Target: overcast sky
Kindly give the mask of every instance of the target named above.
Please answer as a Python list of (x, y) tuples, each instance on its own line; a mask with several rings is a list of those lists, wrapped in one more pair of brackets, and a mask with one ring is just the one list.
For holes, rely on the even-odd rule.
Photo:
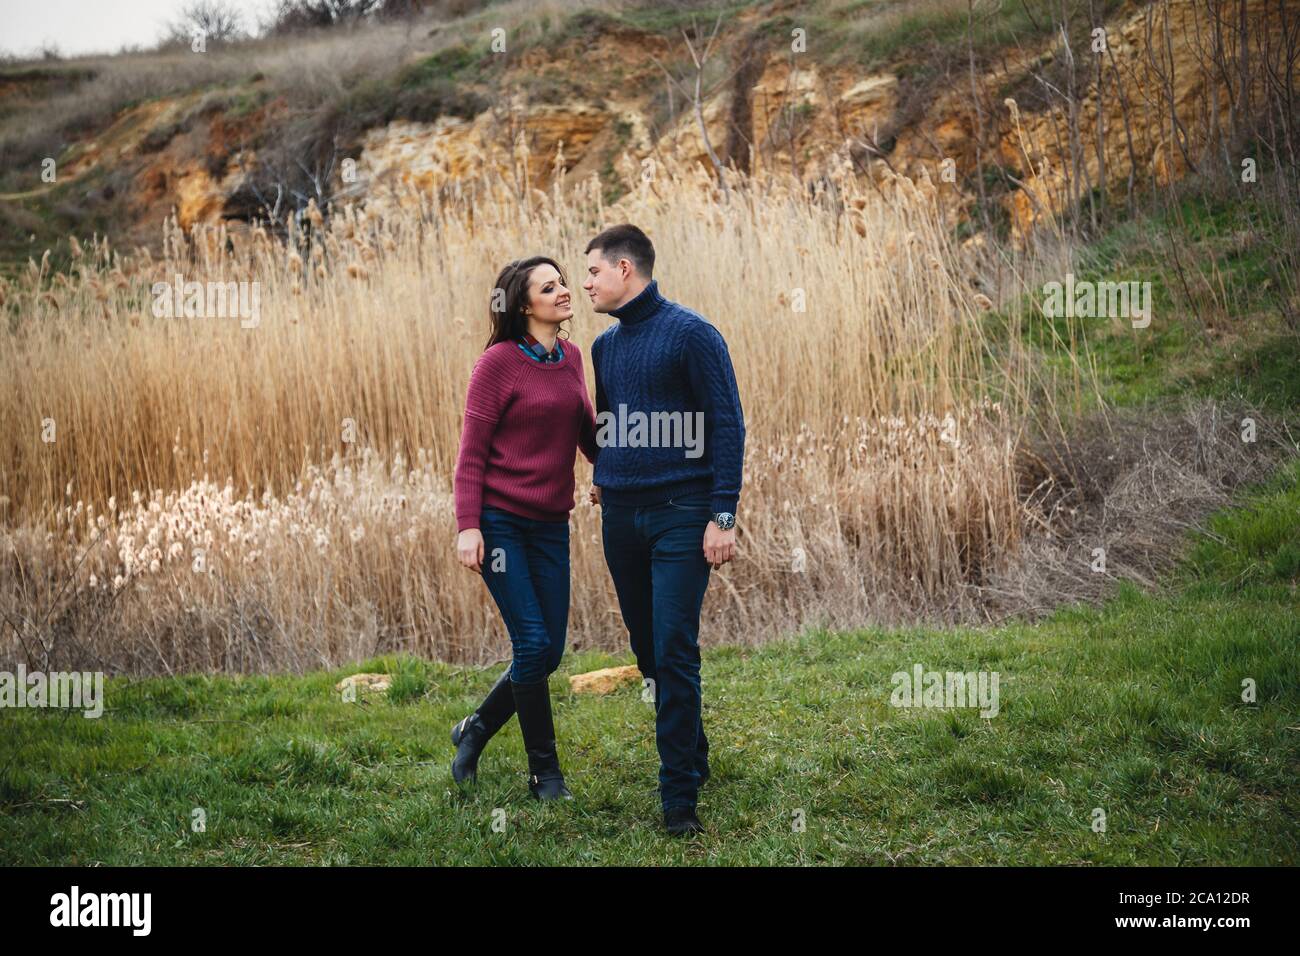
[[(118, 52), (124, 45), (152, 45), (160, 38), (165, 24), (175, 19), (186, 0), (0, 0), (0, 53), (26, 55), (38, 53), (48, 42), (65, 55)], [(268, 9), (271, 0), (228, 0), (243, 13), (248, 27), (255, 28), (259, 17)]]

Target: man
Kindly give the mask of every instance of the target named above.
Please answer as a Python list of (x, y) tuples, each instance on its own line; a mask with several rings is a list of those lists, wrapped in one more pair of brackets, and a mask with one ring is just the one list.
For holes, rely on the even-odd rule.
[(597, 457), (591, 499), (601, 505), (604, 551), (637, 664), (654, 693), (661, 801), (667, 830), (674, 835), (702, 832), (696, 811), (698, 789), (709, 775), (708, 746), (701, 719), (699, 616), (710, 573), (735, 557), (735, 511), (740, 491), (745, 432), (742, 408), (727, 346), (719, 331), (695, 312), (663, 297), (653, 276), (655, 252), (651, 241), (638, 227), (626, 223), (603, 231), (586, 246), (588, 274), (583, 286), (597, 312), (611, 314), (620, 320), (597, 337), (591, 347), (596, 386)]

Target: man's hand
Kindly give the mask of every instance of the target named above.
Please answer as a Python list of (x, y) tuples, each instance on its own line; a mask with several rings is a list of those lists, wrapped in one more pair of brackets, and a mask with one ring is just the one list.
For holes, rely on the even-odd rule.
[(593, 484), (590, 488), (589, 493), (589, 502), (594, 505), (599, 505), (601, 502), (601, 490), (599, 486)]
[(472, 528), (459, 532), (457, 540), (457, 556), (460, 563), (468, 569), (481, 573), (481, 568), (484, 555), (484, 543), (480, 528)]
[(735, 555), (735, 547), (736, 531), (734, 527), (725, 531), (719, 528), (715, 521), (710, 520), (706, 527), (703, 542), (703, 548), (705, 556), (715, 571), (723, 565), (733, 559)]

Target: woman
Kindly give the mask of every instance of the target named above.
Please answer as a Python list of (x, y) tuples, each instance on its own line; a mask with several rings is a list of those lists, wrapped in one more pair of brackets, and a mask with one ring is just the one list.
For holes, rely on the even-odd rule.
[(569, 514), (574, 505), (574, 462), (578, 448), (594, 464), (598, 452), (594, 415), (578, 348), (559, 334), (561, 324), (573, 317), (570, 293), (559, 265), (551, 258), (539, 256), (513, 262), (498, 275), (489, 312), (492, 334), (471, 375), (455, 479), (458, 560), (481, 574), (502, 615), (512, 643), (513, 659), (476, 711), (453, 727), (453, 778), (458, 782), (475, 779), (478, 759), (491, 736), (517, 711), (528, 759), (530, 792), (539, 799), (570, 799), (558, 761), (547, 679), (559, 664), (564, 648), (570, 599)]

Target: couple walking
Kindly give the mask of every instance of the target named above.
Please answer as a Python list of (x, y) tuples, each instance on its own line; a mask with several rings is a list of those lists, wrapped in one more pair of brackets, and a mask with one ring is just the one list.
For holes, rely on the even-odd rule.
[[(547, 678), (559, 665), (565, 645), (570, 596), (569, 515), (574, 505), (574, 463), (578, 450), (595, 466), (589, 501), (601, 507), (603, 550), (639, 670), (653, 691), (661, 799), (666, 829), (674, 835), (700, 831), (696, 794), (709, 775), (708, 744), (701, 718), (699, 617), (711, 570), (733, 559), (745, 432), (741, 405), (727, 346), (718, 330), (696, 313), (663, 297), (653, 276), (654, 245), (638, 227), (627, 224), (609, 228), (589, 242), (584, 287), (596, 311), (619, 319), (591, 343), (596, 395), (595, 412), (588, 395), (580, 350), (558, 332), (574, 314), (563, 270), (544, 255), (512, 262), (498, 276), (489, 313), (493, 335), (472, 371), (454, 480), (458, 559), (481, 576), (501, 612), (512, 643), (513, 660), (474, 713), (454, 725), (452, 774), (457, 783), (474, 779), (480, 754), (492, 735), (517, 712), (528, 760), (530, 792), (540, 799), (571, 799), (558, 760)], [(674, 439), (660, 442), (653, 424), (678, 423)], [(702, 447), (689, 437), (696, 422), (702, 423)]]

